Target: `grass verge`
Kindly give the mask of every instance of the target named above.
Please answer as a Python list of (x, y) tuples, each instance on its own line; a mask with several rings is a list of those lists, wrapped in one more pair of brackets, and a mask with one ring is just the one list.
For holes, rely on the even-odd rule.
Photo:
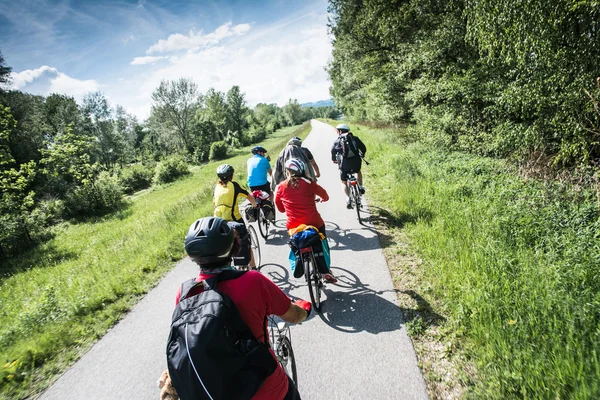
[[(245, 162), (250, 155), (249, 148), (236, 150), (230, 159), (193, 168), (190, 176), (171, 184), (138, 193), (131, 197), (127, 207), (111, 215), (79, 223), (65, 223), (54, 228), (54, 237), (39, 247), (13, 260), (6, 270), (19, 272), (0, 277), (0, 399), (22, 399), (31, 397), (45, 388), (112, 326), (183, 257), (182, 241), (190, 223), (199, 217), (212, 214), (212, 188), (215, 182), (215, 166), (223, 162), (233, 164), (238, 182), (245, 182), (246, 170)], [(261, 144), (276, 155), (292, 136), (305, 137), (310, 130), (309, 124), (281, 129)]]
[(354, 124), (353, 131), (367, 144), (370, 166), (363, 169), (373, 214), (406, 317), (406, 325), (414, 344), (432, 398), (478, 398), (495, 399), (518, 398), (566, 398), (591, 399), (600, 397), (600, 228), (600, 215), (595, 191), (558, 182), (543, 182), (523, 178), (503, 161), (432, 149), (409, 139), (403, 130), (379, 129)]

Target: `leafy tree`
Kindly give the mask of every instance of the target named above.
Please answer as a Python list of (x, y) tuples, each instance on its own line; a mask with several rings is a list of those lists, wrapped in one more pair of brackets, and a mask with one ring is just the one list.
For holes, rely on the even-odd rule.
[(202, 97), (195, 82), (189, 78), (182, 78), (172, 81), (162, 80), (158, 88), (152, 93), (153, 106), (152, 104), (152, 113), (156, 115), (159, 121), (163, 123), (167, 123), (172, 126), (175, 133), (180, 142), (180, 147), (189, 151), (193, 150), (190, 135), (190, 128), (197, 109), (202, 104)]
[(13, 253), (21, 247), (24, 241), (26, 246), (31, 244), (32, 240), (29, 231), (27, 216), (29, 212), (33, 207), (35, 194), (31, 189), (35, 173), (35, 162), (31, 161), (18, 165), (11, 153), (9, 142), (10, 132), (16, 128), (17, 124), (10, 112), (9, 108), (0, 105), (0, 236), (0, 257), (4, 257)]
[(283, 108), (283, 114), (285, 118), (288, 125), (295, 125), (303, 122), (302, 108), (296, 99), (289, 99), (288, 103)]
[(222, 92), (218, 91), (211, 87), (204, 96), (204, 108), (199, 111), (199, 120), (209, 122), (213, 125), (215, 136), (211, 139), (216, 140), (225, 140), (227, 133), (227, 115), (228, 111), (225, 96)]
[(47, 139), (53, 140), (54, 137), (65, 131), (66, 127), (71, 124), (74, 126), (80, 126), (82, 122), (82, 115), (79, 107), (73, 97), (59, 94), (52, 94), (45, 98), (44, 106), (46, 123), (49, 129), (48, 135)]
[(12, 68), (7, 65), (6, 64), (3, 56), (0, 50), (0, 91), (2, 91), (4, 86), (6, 86), (9, 82), (10, 84), (10, 74), (12, 70)]
[(244, 135), (247, 125), (246, 117), (250, 110), (249, 109), (246, 104), (243, 93), (241, 93), (239, 86), (234, 86), (226, 93), (226, 107), (227, 111), (226, 118), (226, 128), (231, 140), (234, 140), (241, 144), (247, 144)]

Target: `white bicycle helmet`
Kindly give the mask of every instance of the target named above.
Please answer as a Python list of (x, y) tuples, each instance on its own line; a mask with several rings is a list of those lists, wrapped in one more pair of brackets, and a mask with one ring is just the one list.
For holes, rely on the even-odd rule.
[(303, 161), (299, 159), (293, 158), (292, 158), (287, 161), (286, 160), (285, 166), (286, 170), (290, 171), (294, 176), (304, 176), (305, 172), (305, 165)]
[(345, 124), (339, 124), (336, 126), (336, 130), (340, 130), (344, 132), (349, 132), (350, 130), (349, 126)]

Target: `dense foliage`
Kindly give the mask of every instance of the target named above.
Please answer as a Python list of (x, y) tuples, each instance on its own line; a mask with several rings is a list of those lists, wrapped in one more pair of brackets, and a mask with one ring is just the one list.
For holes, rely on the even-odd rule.
[[(417, 326), (414, 335), (428, 335), (435, 344), (424, 350), (435, 353), (423, 357), (437, 360), (439, 368), (428, 377), (429, 387), (441, 387), (441, 394), (430, 398), (445, 398), (444, 393), (453, 389), (450, 382), (467, 385), (465, 398), (486, 399), (593, 399), (600, 395), (600, 279), (600, 246), (598, 240), (600, 229), (600, 212), (596, 190), (557, 181), (545, 182), (523, 179), (507, 161), (446, 150), (407, 139), (404, 129), (375, 129), (353, 125), (369, 149), (370, 167), (364, 170), (366, 179), (377, 184), (378, 190), (370, 191), (375, 218), (408, 235), (411, 245), (423, 261), (418, 268), (398, 268), (403, 275), (418, 274), (422, 280), (417, 296), (423, 296), (444, 318), (431, 314), (429, 307), (417, 306), (406, 326)], [(460, 363), (460, 373), (455, 371), (446, 360)], [(445, 378), (452, 373), (457, 374), (453, 382)], [(398, 237), (391, 237), (390, 242), (399, 242)], [(444, 346), (443, 356), (437, 351)]]
[(258, 104), (253, 110), (246, 104), (245, 97), (238, 86), (233, 86), (226, 94), (210, 88), (205, 94), (200, 93), (196, 84), (190, 79), (183, 78), (172, 81), (162, 81), (152, 94), (152, 110), (148, 120), (140, 122), (119, 105), (111, 105), (105, 95), (99, 92), (87, 94), (80, 105), (71, 97), (55, 93), (45, 97), (7, 89), (11, 71), (0, 55), (0, 259), (10, 257), (46, 239), (49, 227), (66, 218), (100, 215), (123, 206), (122, 195), (157, 184), (169, 182), (188, 173), (187, 163), (199, 163), (226, 157), (230, 149), (262, 141), (280, 127), (298, 124), (311, 118), (337, 116), (335, 107), (301, 107), (295, 99), (282, 107), (272, 104)]
[(527, 157), (545, 155), (555, 166), (594, 165), (600, 157), (600, 109), (598, 104), (600, 67), (600, 3), (596, 0), (546, 2), (541, 0), (509, 1), (503, 0), (443, 1), (400, 0), (382, 1), (348, 0), (330, 0), (330, 28), (334, 38), (333, 58), (328, 68), (332, 84), (332, 95), (344, 113), (357, 119), (385, 121), (391, 123), (410, 122), (421, 137), (440, 145), (485, 155)]

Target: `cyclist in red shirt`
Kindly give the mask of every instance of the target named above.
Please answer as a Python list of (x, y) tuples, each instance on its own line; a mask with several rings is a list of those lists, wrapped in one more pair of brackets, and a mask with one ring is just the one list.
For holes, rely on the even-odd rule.
[[(285, 163), (286, 175), (286, 180), (280, 183), (277, 187), (275, 201), (277, 208), (280, 212), (285, 212), (287, 216), (286, 228), (289, 230), (297, 227), (302, 224), (315, 226), (326, 238), (325, 224), (317, 209), (315, 199), (324, 202), (328, 200), (329, 196), (325, 189), (314, 181), (310, 180), (305, 177), (305, 165), (303, 161), (299, 159), (292, 158)], [(322, 275), (327, 282), (335, 282), (336, 280), (330, 272)]]
[[(220, 282), (218, 287), (220, 291), (229, 296), (237, 308), (242, 319), (247, 325), (258, 340), (264, 343), (270, 339), (264, 335), (267, 317), (273, 314), (290, 323), (300, 323), (308, 317), (311, 309), (311, 303), (299, 299), (292, 303), (291, 299), (269, 279), (258, 271), (249, 271), (238, 278)], [(234, 269), (231, 264), (232, 256), (236, 254), (240, 247), (240, 243), (237, 234), (223, 219), (216, 217), (207, 217), (195, 221), (191, 226), (185, 238), (185, 249), (190, 258), (200, 266), (200, 272), (195, 281), (200, 282), (225, 270)], [(300, 395), (291, 379), (286, 374), (279, 363), (277, 369), (266, 379), (252, 398), (254, 400), (291, 400), (300, 399)], [(203, 285), (199, 285), (191, 290), (188, 297), (200, 293), (203, 289)], [(180, 286), (176, 299), (177, 304), (180, 299)], [(275, 354), (271, 348), (272, 357), (276, 358)]]

